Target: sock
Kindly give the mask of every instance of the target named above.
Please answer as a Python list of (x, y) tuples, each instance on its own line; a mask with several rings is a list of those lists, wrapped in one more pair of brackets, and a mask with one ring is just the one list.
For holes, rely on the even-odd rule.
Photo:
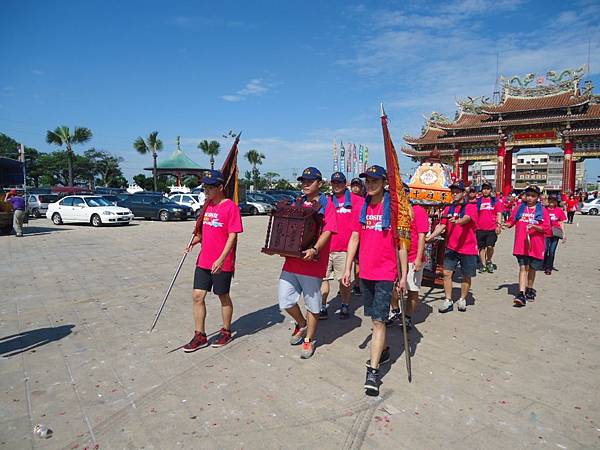
[(350, 305), (346, 303), (342, 303), (341, 306), (345, 306), (347, 307)]

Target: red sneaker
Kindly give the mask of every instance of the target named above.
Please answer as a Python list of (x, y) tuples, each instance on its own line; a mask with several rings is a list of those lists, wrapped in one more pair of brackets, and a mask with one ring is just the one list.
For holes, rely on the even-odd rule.
[(219, 333), (217, 339), (213, 342), (212, 347), (216, 348), (224, 346), (231, 342), (233, 338), (230, 330), (225, 330), (227, 329), (222, 328)]
[(190, 342), (183, 347), (183, 351), (189, 353), (193, 352), (197, 350), (208, 346), (208, 342), (206, 334), (196, 331), (194, 336)]

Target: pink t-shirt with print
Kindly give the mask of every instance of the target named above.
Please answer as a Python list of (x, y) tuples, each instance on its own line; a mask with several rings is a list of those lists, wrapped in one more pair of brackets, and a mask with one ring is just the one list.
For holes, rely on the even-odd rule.
[(429, 218), (425, 209), (418, 205), (412, 205), (413, 213), (413, 219), (411, 225), (411, 242), (408, 254), (408, 263), (414, 263), (416, 259), (418, 250), (418, 243), (419, 233), (428, 233), (430, 229)]
[[(353, 220), (355, 220), (355, 212), (360, 213), (364, 203), (364, 198), (351, 193), (351, 208), (344, 207), (344, 193), (340, 196), (336, 196), (338, 201), (338, 207), (336, 210), (337, 230), (337, 234), (332, 235), (330, 250), (332, 252), (346, 252), (348, 247), (348, 243), (353, 230)], [(334, 208), (333, 200), (330, 196), (329, 202), (332, 206)]]
[[(282, 270), (296, 274), (324, 278), (326, 275), (330, 250), (331, 240), (330, 238), (319, 252), (319, 259), (310, 261), (304, 261), (303, 259), (295, 257), (286, 257)], [(329, 231), (335, 234), (338, 230), (335, 210), (331, 202), (328, 202), (324, 215), (322, 232)], [(305, 207), (313, 207), (309, 201), (302, 204)]]
[(497, 200), (494, 206), (492, 206), (492, 197), (481, 197), (481, 205), (478, 212), (477, 229), (482, 230), (488, 231), (492, 231), (496, 229), (497, 225), (497, 214), (502, 213), (503, 207), (503, 203)]
[(461, 208), (465, 208), (465, 216), (469, 216), (471, 219), (468, 223), (461, 225), (449, 222), (450, 205), (446, 207), (443, 212), (443, 216), (441, 223), (446, 225), (446, 235), (447, 239), (446, 248), (465, 255), (477, 255), (478, 253), (476, 234), (476, 230), (478, 218), (477, 205), (472, 203), (464, 205), (456, 205), (454, 212), (454, 217), (458, 219), (460, 216)]
[[(239, 207), (231, 199), (226, 199), (219, 204), (215, 205), (210, 203), (206, 210), (203, 220), (202, 231), (202, 244), (200, 253), (197, 260), (197, 266), (204, 269), (211, 269), (213, 264), (220, 256), (228, 239), (229, 233), (239, 233), (243, 232), (242, 222)], [(222, 271), (227, 272), (234, 272), (235, 250), (234, 248), (227, 256), (222, 267)]]
[[(545, 237), (551, 232), (550, 217), (546, 208), (542, 208), (543, 218), (541, 223), (536, 223), (537, 225), (541, 225), (543, 229), (542, 233), (533, 229), (527, 229), (528, 224), (535, 222), (535, 218), (536, 206), (530, 207), (526, 206), (522, 216), (516, 223), (515, 219), (519, 206), (516, 206), (512, 212), (508, 224), (514, 224), (515, 232), (513, 251), (514, 256), (529, 256), (538, 259), (543, 259), (545, 251)], [(526, 238), (529, 233), (529, 240)]]
[(360, 211), (355, 212), (354, 231), (358, 231), (360, 240), (359, 254), (360, 274), (360, 278), (368, 280), (379, 281), (395, 281), (397, 278), (397, 262), (396, 249), (394, 239), (394, 232), (391, 228), (386, 230), (382, 229), (383, 207), (383, 201), (375, 205), (368, 204), (366, 214), (366, 225), (360, 224)]

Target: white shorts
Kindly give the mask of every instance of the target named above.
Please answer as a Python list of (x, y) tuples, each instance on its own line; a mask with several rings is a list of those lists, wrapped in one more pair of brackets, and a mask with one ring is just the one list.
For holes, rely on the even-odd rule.
[(407, 278), (407, 282), (408, 290), (414, 292), (419, 292), (422, 283), (423, 273), (423, 268), (419, 271), (415, 272), (415, 267), (414, 263), (409, 263)]
[(345, 271), (345, 267), (346, 259), (347, 252), (331, 252), (329, 255), (329, 259), (328, 263), (327, 274), (324, 280), (334, 280), (341, 281), (343, 277)]
[(303, 295), (305, 307), (309, 311), (315, 314), (320, 312), (322, 300), (321, 290), (322, 278), (297, 274), (285, 271), (282, 271), (280, 277), (278, 285), (278, 296), (279, 306), (281, 310), (287, 309), (295, 306), (298, 302), (301, 294)]

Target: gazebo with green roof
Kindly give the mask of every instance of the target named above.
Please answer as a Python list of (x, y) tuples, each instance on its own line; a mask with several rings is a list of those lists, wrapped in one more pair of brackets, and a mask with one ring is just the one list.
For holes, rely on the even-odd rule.
[[(202, 167), (187, 156), (180, 148), (180, 138), (178, 135), (177, 140), (177, 149), (172, 153), (170, 157), (163, 161), (157, 163), (157, 175), (171, 175), (176, 177), (177, 181), (177, 186), (181, 186), (181, 177), (188, 175), (194, 175), (200, 178), (208, 169)], [(152, 167), (146, 168), (143, 170), (153, 171)]]

